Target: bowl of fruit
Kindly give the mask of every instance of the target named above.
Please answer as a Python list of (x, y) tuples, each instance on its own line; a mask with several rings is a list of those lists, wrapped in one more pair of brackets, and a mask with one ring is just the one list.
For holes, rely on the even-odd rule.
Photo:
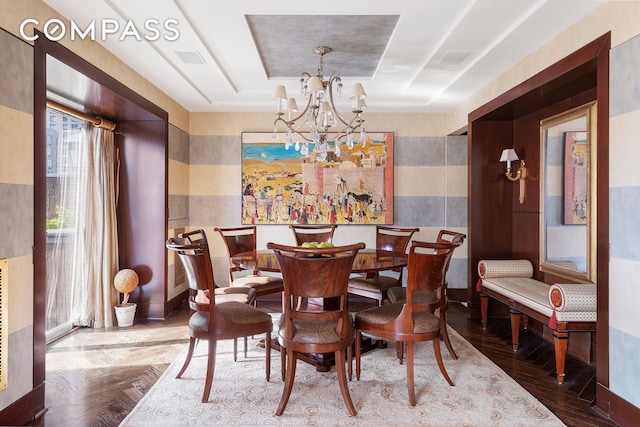
[(303, 242), (301, 246), (301, 247), (306, 248), (325, 248), (334, 247), (334, 244), (330, 242), (317, 242), (314, 241), (310, 242)]
[[(318, 242), (313, 241), (309, 242), (303, 242), (301, 246), (303, 248), (319, 249), (328, 248), (334, 247), (334, 244), (330, 242)], [(308, 256), (313, 257), (321, 257), (324, 255), (322, 254), (311, 254)]]

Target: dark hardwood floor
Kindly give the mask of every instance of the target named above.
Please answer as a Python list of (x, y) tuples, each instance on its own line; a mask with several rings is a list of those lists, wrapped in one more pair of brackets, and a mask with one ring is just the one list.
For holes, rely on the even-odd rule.
[[(117, 426), (188, 343), (185, 326), (188, 316), (188, 307), (182, 303), (165, 321), (136, 321), (132, 327), (106, 330), (79, 329), (47, 347), (46, 414), (29, 425), (37, 426)], [(568, 426), (617, 426), (613, 422), (598, 415), (591, 406), (595, 393), (595, 369), (584, 363), (568, 357), (565, 383), (560, 385), (555, 382), (553, 345), (531, 331), (521, 335), (521, 350), (515, 354), (511, 351), (509, 319), (495, 319), (490, 322), (487, 331), (482, 331), (480, 321), (467, 320), (466, 309), (461, 304), (453, 303), (446, 318), (452, 327), (550, 409)], [(258, 307), (269, 312), (279, 312), (281, 308), (279, 298), (265, 297), (258, 300)], [(355, 311), (374, 306), (376, 302), (355, 296), (350, 301), (351, 309)]]

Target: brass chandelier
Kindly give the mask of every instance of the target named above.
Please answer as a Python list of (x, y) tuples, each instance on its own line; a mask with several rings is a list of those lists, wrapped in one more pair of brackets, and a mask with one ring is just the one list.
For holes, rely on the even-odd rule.
[(285, 148), (289, 149), (292, 145), (304, 157), (310, 156), (309, 143), (314, 144), (313, 151), (316, 156), (316, 161), (321, 162), (325, 161), (330, 150), (329, 143), (334, 142), (333, 151), (336, 156), (340, 156), (341, 139), (345, 139), (349, 149), (354, 148), (354, 133), (360, 132), (359, 139), (364, 147), (367, 137), (364, 125), (363, 112), (366, 108), (365, 98), (366, 94), (360, 83), (355, 83), (350, 93), (351, 105), (351, 117), (346, 117), (338, 111), (334, 103), (334, 91), (340, 95), (343, 87), (341, 78), (337, 72), (333, 72), (326, 81), (324, 77), (324, 56), (332, 51), (331, 47), (323, 46), (318, 46), (312, 52), (320, 57), (320, 63), (315, 76), (303, 71), (300, 79), (302, 95), (308, 97), (306, 106), (299, 114), (296, 100), (287, 96), (285, 86), (279, 85), (276, 89), (273, 97), (277, 102), (277, 108), (273, 131), (273, 141), (278, 141), (278, 124), (284, 125), (286, 130), (285, 141)]

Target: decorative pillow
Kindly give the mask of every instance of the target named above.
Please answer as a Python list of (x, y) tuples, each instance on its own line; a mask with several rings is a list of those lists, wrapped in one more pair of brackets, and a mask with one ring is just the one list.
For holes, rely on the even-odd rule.
[(549, 302), (554, 311), (549, 321), (549, 327), (553, 329), (557, 328), (557, 312), (570, 312), (581, 313), (588, 312), (595, 313), (597, 308), (597, 289), (595, 284), (586, 283), (580, 284), (553, 284), (549, 289)]
[(591, 311), (595, 311), (597, 307), (597, 289), (595, 284), (587, 283), (579, 284), (553, 284), (549, 289), (549, 302), (554, 310), (559, 311), (584, 312)]
[(481, 260), (478, 264), (478, 273), (481, 279), (509, 277), (522, 277), (529, 278), (533, 277), (533, 264), (528, 260), (522, 259), (520, 260)]

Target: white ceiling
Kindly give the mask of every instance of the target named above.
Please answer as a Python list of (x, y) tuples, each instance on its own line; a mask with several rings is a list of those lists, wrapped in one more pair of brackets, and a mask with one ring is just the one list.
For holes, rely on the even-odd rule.
[[(316, 46), (327, 45), (335, 51), (326, 56), (325, 72), (339, 71), (347, 91), (354, 82), (361, 82), (366, 89), (369, 112), (446, 112), (606, 0), (325, 0), (312, 2), (296, 0), (236, 0), (232, 1), (182, 0), (44, 0), (53, 8), (84, 30), (94, 20), (98, 29), (108, 18), (120, 21), (120, 29), (102, 41), (100, 29), (95, 36), (103, 46), (190, 111), (274, 111), (273, 91), (278, 84), (285, 84), (290, 97), (299, 94), (299, 76), (304, 70), (314, 74), (319, 65), (318, 58), (312, 51)], [(145, 29), (145, 22), (152, 18), (159, 21), (160, 38), (150, 41), (143, 37), (154, 35)], [(172, 26), (180, 35), (174, 42), (163, 39), (176, 34), (161, 27), (169, 19), (178, 20)], [(132, 22), (143, 40), (138, 40), (131, 34), (122, 38), (128, 20)], [(273, 74), (291, 76), (269, 78), (266, 70), (277, 69)]]

